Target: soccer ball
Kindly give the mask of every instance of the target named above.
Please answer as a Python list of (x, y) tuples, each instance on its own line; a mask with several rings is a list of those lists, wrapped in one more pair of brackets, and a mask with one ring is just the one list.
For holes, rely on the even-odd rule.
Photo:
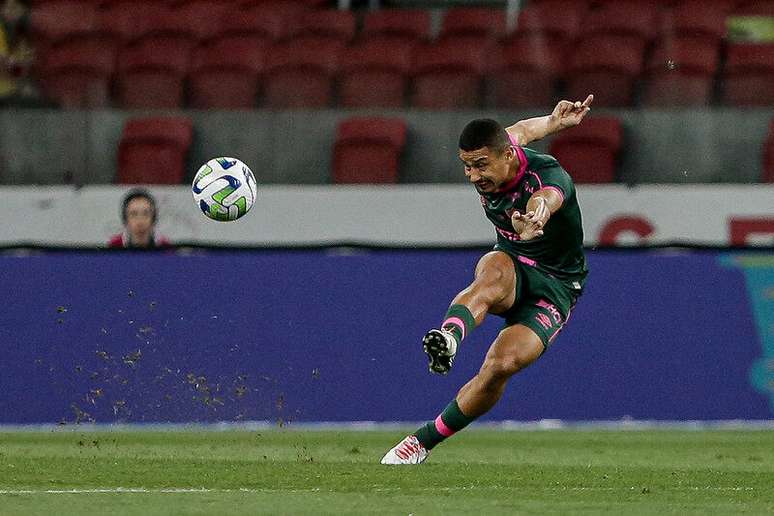
[(252, 171), (240, 160), (228, 157), (220, 157), (209, 160), (197, 171), (192, 184), (193, 199), (205, 215), (211, 219), (218, 221), (233, 221), (245, 215), (253, 206), (257, 193), (257, 185)]

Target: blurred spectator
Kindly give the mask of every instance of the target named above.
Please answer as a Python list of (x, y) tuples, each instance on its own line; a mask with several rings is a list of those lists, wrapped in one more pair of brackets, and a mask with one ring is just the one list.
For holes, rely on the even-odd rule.
[(156, 202), (153, 196), (146, 189), (132, 189), (124, 197), (121, 207), (121, 215), (124, 228), (123, 232), (112, 236), (108, 243), (108, 248), (152, 248), (170, 246), (169, 241), (162, 236), (156, 235), (155, 230), (158, 215)]
[(0, 104), (9, 104), (31, 100), (36, 98), (38, 94), (37, 89), (30, 77), (30, 70), (34, 57), (34, 52), (28, 37), (29, 15), (29, 7), (27, 2), (20, 0), (2, 0), (2, 7), (0, 11)]

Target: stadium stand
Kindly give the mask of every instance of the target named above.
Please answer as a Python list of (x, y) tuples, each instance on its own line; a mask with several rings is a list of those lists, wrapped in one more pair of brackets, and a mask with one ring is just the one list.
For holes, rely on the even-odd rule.
[(616, 181), (616, 167), (623, 140), (623, 128), (621, 122), (615, 117), (587, 117), (581, 125), (566, 130), (561, 133), (551, 142), (549, 153), (557, 158), (565, 167), (571, 175), (575, 183), (608, 183)]
[(139, 38), (151, 32), (153, 25), (153, 21), (163, 16), (163, 13), (167, 10), (167, 6), (163, 3), (151, 1), (113, 0), (103, 5), (99, 12), (99, 29), (126, 43)]
[(649, 42), (653, 39), (655, 32), (655, 16), (656, 10), (648, 3), (626, 1), (626, 0), (615, 2), (607, 2), (588, 12), (583, 19), (578, 36), (582, 41), (595, 41), (595, 37), (607, 38), (615, 37), (618, 45), (644, 53)]
[(345, 46), (341, 41), (324, 38), (318, 40), (310, 37), (306, 37), (301, 40), (291, 40), (286, 43), (279, 43), (271, 47), (266, 66), (265, 75), (263, 105), (268, 108), (279, 109), (304, 108), (323, 108), (333, 105), (334, 97), (334, 78)]
[(774, 183), (774, 118), (772, 118), (768, 128), (768, 133), (764, 143), (763, 156), (763, 171), (762, 182)]
[(125, 124), (118, 151), (118, 173), (117, 182), (124, 184), (178, 184), (182, 182), (185, 172), (187, 154), (192, 142), (193, 126), (190, 119), (182, 117), (173, 117), (169, 118), (143, 118), (131, 119)]
[(719, 44), (725, 36), (726, 31), (725, 22), (727, 5), (713, 4), (698, 7), (694, 1), (683, 1), (662, 13), (659, 31), (662, 38), (693, 38), (708, 42)]
[(30, 22), (32, 35), (36, 46), (40, 49), (44, 49), (51, 45), (63, 40), (94, 32), (98, 29), (99, 17), (97, 6), (94, 2), (79, 0), (56, 0), (35, 5), (31, 12)]
[(184, 82), (189, 66), (191, 48), (187, 42), (173, 39), (168, 40), (154, 39), (153, 41), (143, 40), (143, 43), (127, 47), (119, 54), (117, 80), (118, 106), (128, 109), (170, 109), (183, 107), (184, 98)]
[(333, 156), (333, 183), (396, 183), (399, 179), (399, 162), (401, 153), (406, 142), (407, 129), (404, 120), (393, 118), (350, 118), (342, 121), (338, 126)]
[(194, 49), (191, 68), (188, 75), (189, 106), (196, 109), (253, 109), (257, 104), (261, 75), (263, 70), (267, 44), (264, 39), (247, 37), (241, 38), (220, 38)]
[(486, 8), (453, 7), (448, 9), (443, 17), (441, 28), (438, 37), (439, 41), (466, 39), (470, 44), (485, 45), (488, 39), (492, 41), (503, 38), (506, 33), (506, 21), (504, 9)]
[(361, 44), (346, 49), (343, 55), (339, 75), (339, 105), (348, 108), (375, 107), (386, 107), (399, 108), (404, 106), (407, 87), (413, 52), (416, 44), (411, 40), (403, 41), (373, 37)]
[(350, 43), (355, 36), (356, 30), (356, 19), (354, 14), (350, 11), (328, 10), (308, 11), (299, 18), (293, 28), (293, 32), (287, 37), (296, 39), (303, 38), (328, 39), (339, 41), (345, 45)]
[[(540, 40), (562, 45), (572, 42), (578, 34), (582, 18), (588, 8), (584, 3), (571, 0), (547, 0), (541, 2), (531, 3), (524, 7), (518, 14), (515, 35), (534, 35), (539, 36)], [(557, 17), (555, 13), (563, 13)]]

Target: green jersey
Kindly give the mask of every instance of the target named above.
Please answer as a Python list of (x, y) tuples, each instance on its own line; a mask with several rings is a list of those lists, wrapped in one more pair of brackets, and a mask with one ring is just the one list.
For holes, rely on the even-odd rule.
[[(540, 154), (530, 149), (516, 146), (520, 167), (515, 178), (494, 193), (481, 193), (481, 202), (486, 215), (495, 227), (497, 238), (496, 249), (506, 252), (525, 264), (530, 265), (561, 280), (576, 283), (575, 289), (581, 288), (587, 273), (586, 261), (583, 250), (583, 235), (581, 214), (574, 185), (569, 175), (552, 156)], [(560, 209), (553, 214), (545, 225), (543, 236), (522, 242), (511, 224), (511, 216), (515, 210), (525, 214), (527, 203), (534, 192), (545, 188), (553, 189), (562, 196), (563, 201)]]

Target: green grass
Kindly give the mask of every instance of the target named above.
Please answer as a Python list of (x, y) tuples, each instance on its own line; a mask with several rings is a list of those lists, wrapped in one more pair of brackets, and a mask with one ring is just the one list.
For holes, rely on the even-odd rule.
[[(471, 429), (440, 445), (420, 467), (385, 467), (377, 464), (383, 453), (402, 437), (404, 432), (268, 430), (264, 431), (86, 432), (75, 431), (0, 433), (0, 492), (0, 514), (306, 514), (514, 514), (739, 514), (774, 514), (774, 431), (676, 431), (668, 430), (634, 431), (590, 430), (504, 431)], [(147, 488), (149, 492), (54, 494), (43, 490), (110, 488)], [(205, 488), (209, 491), (178, 493), (160, 491), (164, 488)], [(6, 493), (26, 489), (32, 493)]]

